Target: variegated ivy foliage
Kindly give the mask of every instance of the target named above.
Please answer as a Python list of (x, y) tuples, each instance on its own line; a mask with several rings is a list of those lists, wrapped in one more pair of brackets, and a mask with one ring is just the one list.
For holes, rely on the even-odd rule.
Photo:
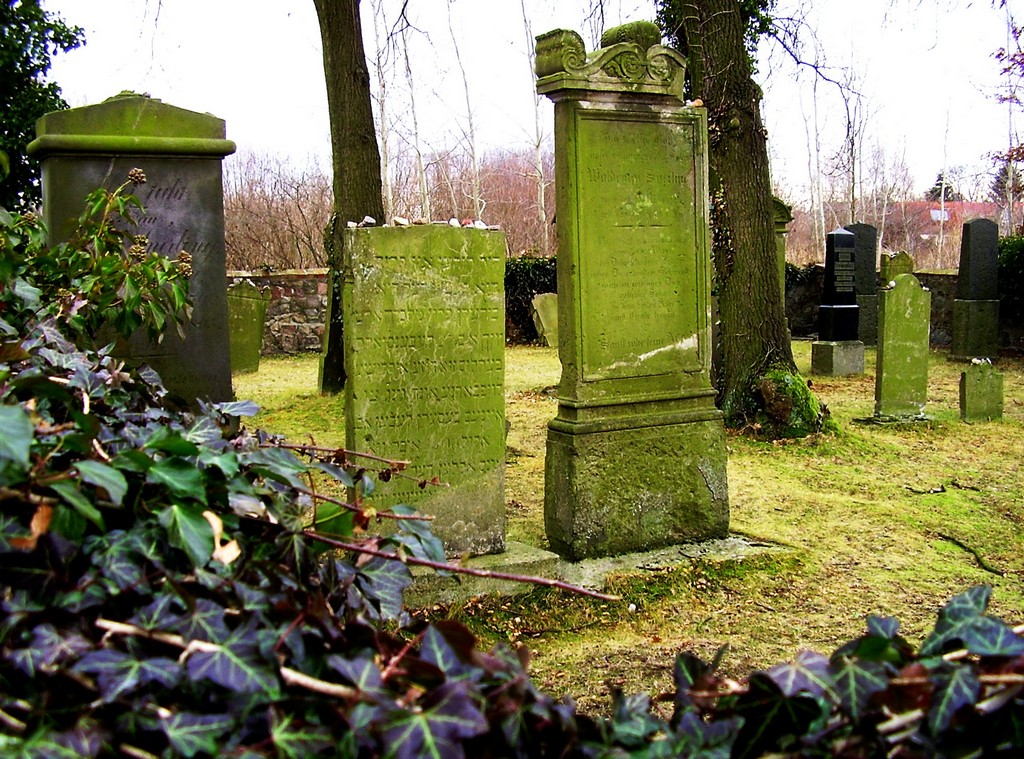
[[(609, 719), (590, 718), (534, 688), (518, 656), (505, 646), (484, 654), (466, 629), (452, 622), (402, 628), (402, 601), (411, 576), (402, 560), (368, 555), (366, 550), (437, 560), (442, 551), (422, 520), (403, 519), (392, 538), (371, 538), (363, 531), (369, 515), (357, 504), (319, 500), (308, 479), (313, 472), (369, 493), (373, 482), (362, 473), (281, 448), (265, 435), (234, 431), (236, 418), (254, 412), (251, 403), (219, 404), (189, 414), (166, 407), (164, 391), (151, 371), (127, 371), (103, 349), (66, 339), (62, 304), (28, 268), (16, 269), (0, 291), (0, 651), (0, 755), (16, 757), (175, 756), (620, 757), (745, 757), (780, 751), (795, 756), (1019, 756), (1024, 748), (1024, 640), (986, 612), (990, 591), (979, 586), (957, 597), (940, 613), (937, 627), (917, 652), (899, 634), (895, 619), (871, 617), (865, 634), (826, 658), (810, 653), (737, 683), (716, 676), (715, 667), (685, 653), (677, 659), (670, 718), (647, 697), (615, 695)], [(317, 529), (365, 550), (324, 553), (311, 526)], [(0, 225), (14, 247), (25, 246), (20, 219), (4, 218)]]

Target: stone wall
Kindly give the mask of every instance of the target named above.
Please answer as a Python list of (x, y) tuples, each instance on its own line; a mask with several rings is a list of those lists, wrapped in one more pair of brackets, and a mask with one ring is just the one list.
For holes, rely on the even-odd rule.
[(286, 270), (270, 273), (237, 271), (227, 272), (229, 285), (246, 279), (259, 288), (270, 287), (271, 299), (268, 309), (263, 344), (263, 355), (290, 354), (320, 351), (327, 303), (327, 269), (311, 269), (307, 270)]
[[(800, 276), (787, 282), (786, 299), (786, 311), (793, 337), (807, 337), (817, 331), (817, 312), (820, 301), (824, 275), (824, 267), (819, 265), (810, 270), (803, 270)], [(952, 327), (952, 307), (957, 279), (956, 271), (923, 271), (915, 273), (921, 284), (931, 292), (931, 333), (930, 338), (932, 346), (947, 346), (951, 343)]]
[[(271, 288), (271, 302), (268, 309), (263, 348), (263, 355), (320, 352), (327, 301), (326, 269), (304, 270), (287, 270), (269, 273), (236, 271), (228, 272), (228, 285), (246, 278), (256, 286)], [(786, 310), (792, 333), (795, 337), (806, 337), (816, 331), (816, 320), (823, 279), (823, 266), (818, 266), (794, 282), (788, 282)], [(931, 291), (931, 343), (937, 346), (947, 346), (951, 343), (952, 307), (957, 277), (955, 272), (926, 271), (915, 273), (921, 283)], [(1001, 344), (1020, 341), (1022, 329), (1002, 324)]]

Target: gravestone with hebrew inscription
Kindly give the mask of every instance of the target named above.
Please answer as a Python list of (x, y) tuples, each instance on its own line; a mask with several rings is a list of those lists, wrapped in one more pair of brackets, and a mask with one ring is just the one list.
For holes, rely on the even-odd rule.
[(656, 25), (643, 23), (608, 34), (609, 45), (587, 54), (579, 34), (561, 29), (537, 37), (537, 91), (555, 102), (555, 153), (558, 230), (559, 353), (562, 365), (557, 417), (549, 423), (545, 481), (545, 525), (551, 548), (572, 560), (646, 550), (671, 544), (725, 536), (729, 520), (724, 429), (710, 382), (710, 280), (706, 110), (682, 104), (685, 59), (676, 51), (653, 43), (660, 38)]
[(877, 352), (875, 392), (875, 419), (879, 421), (895, 421), (924, 419), (927, 398), (930, 318), (930, 294), (912, 274), (901, 274), (879, 290), (879, 338)]
[(973, 358), (992, 358), (998, 354), (999, 303), (998, 296), (998, 225), (989, 219), (975, 219), (963, 224), (958, 280), (953, 307), (952, 340), (949, 356), (956, 360), (969, 360)]
[(270, 287), (258, 288), (251, 281), (243, 280), (228, 287), (227, 297), (230, 356), (232, 373), (246, 373), (258, 371), (261, 357), (266, 315), (271, 296)]
[(904, 251), (893, 253), (883, 253), (880, 258), (880, 278), (882, 287), (888, 286), (895, 281), (896, 277), (901, 274), (913, 274), (915, 269), (915, 263), (912, 257)]
[(856, 285), (855, 234), (843, 229), (839, 229), (827, 234), (824, 283), (818, 318), (818, 338), (812, 344), (811, 370), (813, 374), (839, 376), (864, 373), (864, 343), (858, 339), (859, 308), (857, 304)]
[[(352, 450), (410, 462), (410, 478), (395, 477), (372, 496), (373, 506), (388, 507), (402, 502), (434, 517), (432, 528), (450, 555), (498, 553), (505, 549), (504, 457), (505, 443), (504, 388), (504, 270), (506, 243), (502, 232), (433, 225), (419, 226), (345, 229), (342, 294), (346, 377), (345, 391), (346, 445)], [(420, 487), (419, 481), (437, 477), (441, 484)]]
[(219, 118), (178, 108), (136, 93), (123, 93), (99, 104), (46, 114), (37, 123), (37, 136), (28, 151), (42, 162), (43, 207), (51, 245), (68, 240), (76, 229), (86, 195), (102, 186), (112, 190), (124, 183), (131, 168), (142, 168), (147, 181), (133, 190), (146, 209), (138, 218), (138, 231), (149, 238), (148, 249), (175, 258), (182, 250), (191, 254), (193, 271), (188, 290), (195, 307), (183, 341), (171, 332), (157, 345), (136, 335), (124, 348), (125, 358), (154, 367), (170, 390), (189, 400), (202, 399), (225, 401), (232, 397), (227, 318), (222, 173), (222, 159), (235, 151), (234, 143), (225, 139), (225, 122)]
[(867, 346), (875, 346), (877, 341), (877, 295), (878, 285), (877, 256), (877, 229), (870, 224), (854, 223), (843, 228), (855, 235), (855, 290), (858, 309), (858, 339)]

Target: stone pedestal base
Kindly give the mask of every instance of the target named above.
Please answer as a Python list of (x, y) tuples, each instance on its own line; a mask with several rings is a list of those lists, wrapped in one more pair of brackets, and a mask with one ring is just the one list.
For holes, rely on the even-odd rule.
[(572, 424), (556, 419), (549, 425), (546, 463), (545, 526), (552, 550), (571, 560), (619, 555), (681, 543), (724, 537), (728, 530), (729, 518), (724, 429), (719, 413), (713, 410), (689, 422), (583, 432), (571, 432)]
[(811, 374), (830, 376), (841, 376), (863, 374), (865, 370), (865, 344), (860, 341), (813, 341), (812, 345)]
[(953, 304), (952, 342), (949, 356), (954, 360), (969, 360), (973, 358), (995, 358), (998, 353), (999, 300), (975, 300), (955, 299)]
[(875, 346), (877, 342), (878, 295), (856, 295), (859, 310), (858, 323), (858, 339), (866, 346)]

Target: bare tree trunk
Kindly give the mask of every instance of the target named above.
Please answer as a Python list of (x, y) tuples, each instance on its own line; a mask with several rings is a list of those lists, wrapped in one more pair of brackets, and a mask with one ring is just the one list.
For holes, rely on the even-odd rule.
[(775, 420), (765, 401), (765, 375), (774, 370), (796, 375), (786, 324), (775, 246), (772, 198), (766, 136), (760, 113), (761, 92), (752, 78), (752, 66), (745, 42), (746, 23), (737, 0), (682, 0), (673, 4), (681, 25), (674, 37), (688, 58), (692, 98), (702, 100), (709, 117), (713, 257), (721, 323), (722, 370), (719, 380), (723, 411), (728, 425), (742, 428), (766, 411)]
[(391, 174), (390, 137), (391, 131), (389, 117), (387, 92), (388, 88), (385, 48), (385, 41), (381, 36), (380, 23), (385, 19), (382, 0), (373, 0), (373, 19), (375, 52), (374, 65), (377, 82), (378, 141), (380, 150), (381, 176), (384, 215), (383, 222), (389, 222), (395, 215), (395, 194)]
[(334, 216), (324, 237), (331, 271), (328, 312), (320, 382), (321, 391), (336, 392), (342, 389), (345, 380), (344, 357), (341, 328), (341, 288), (340, 267), (343, 259), (342, 236), (334, 232), (348, 220), (359, 220), (368, 215), (378, 219), (384, 217), (381, 190), (381, 169), (370, 96), (370, 79), (364, 51), (358, 0), (314, 0), (321, 32), (330, 123), (333, 164)]

